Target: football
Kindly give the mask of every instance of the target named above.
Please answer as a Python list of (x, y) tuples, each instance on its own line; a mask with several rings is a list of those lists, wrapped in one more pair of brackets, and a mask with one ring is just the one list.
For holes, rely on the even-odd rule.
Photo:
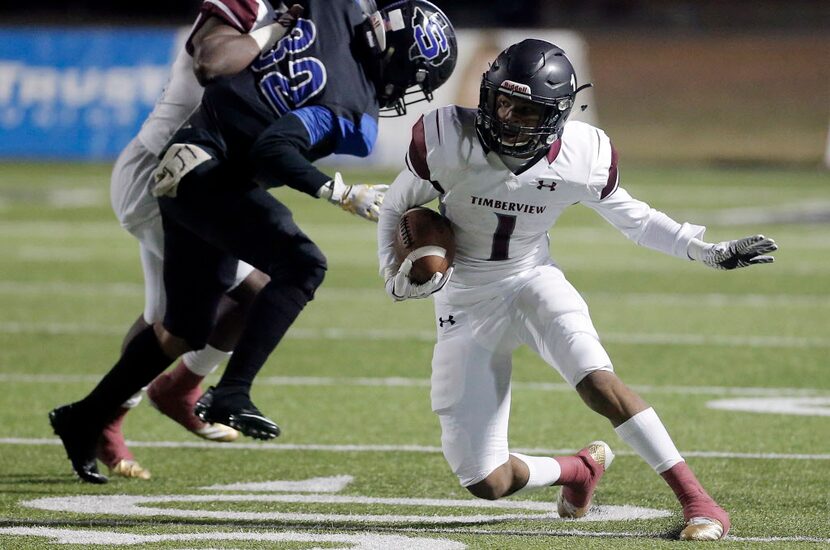
[[(422, 284), (428, 281), (437, 272), (445, 273), (453, 263), (456, 249), (454, 235), (450, 221), (439, 213), (426, 207), (416, 207), (408, 210), (401, 216), (398, 226), (394, 247), (397, 260), (401, 262), (412, 252), (420, 249), (424, 255), (414, 261), (408, 278), (415, 284)], [(423, 247), (434, 247), (445, 250), (444, 257), (435, 253), (440, 251)]]

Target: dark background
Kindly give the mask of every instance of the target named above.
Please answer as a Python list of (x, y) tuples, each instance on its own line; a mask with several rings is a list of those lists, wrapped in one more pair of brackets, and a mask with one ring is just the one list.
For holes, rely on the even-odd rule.
[[(830, 165), (830, 155), (827, 151), (830, 108), (830, 0), (461, 0), (434, 0), (458, 28), (507, 28), (570, 29), (578, 31), (585, 42), (596, 101), (594, 108), (600, 123), (628, 159), (662, 163), (696, 162), (762, 165), (775, 164)], [(143, 0), (136, 2), (89, 0), (43, 0), (34, 4), (17, 1), (0, 0), (0, 25), (148, 25), (183, 26), (191, 24), (200, 3), (196, 0)]]
[[(706, 29), (762, 28), (767, 29), (830, 29), (830, 1), (826, 0), (509, 0), (502, 1), (481, 0), (435, 0), (457, 26), (525, 27), (620, 28)], [(138, 3), (115, 0), (43, 0), (35, 4), (5, 0), (0, 5), (0, 23), (99, 23), (103, 21), (157, 24), (161, 23), (178, 24), (188, 20), (194, 15), (198, 2), (190, 0), (143, 0)]]

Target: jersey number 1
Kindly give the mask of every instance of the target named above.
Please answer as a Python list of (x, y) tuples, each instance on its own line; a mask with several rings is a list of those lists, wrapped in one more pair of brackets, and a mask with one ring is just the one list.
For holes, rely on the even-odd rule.
[(498, 221), (497, 227), (494, 233), (492, 243), (490, 260), (507, 260), (509, 252), (509, 242), (516, 225), (516, 215), (496, 214)]

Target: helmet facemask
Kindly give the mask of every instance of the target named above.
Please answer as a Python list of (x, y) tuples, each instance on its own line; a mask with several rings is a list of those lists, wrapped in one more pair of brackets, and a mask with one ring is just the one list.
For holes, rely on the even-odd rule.
[[(384, 118), (401, 116), (406, 114), (408, 105), (433, 100), (433, 91), (430, 85), (428, 69), (420, 64), (413, 69), (414, 77), (400, 68), (394, 61), (382, 61), (379, 70), (381, 82), (386, 82), (377, 91), (377, 96), (380, 107), (380, 117)], [(394, 46), (390, 53), (389, 58), (394, 58)]]
[[(562, 134), (566, 122), (573, 108), (577, 93), (592, 84), (577, 85), (575, 70), (562, 49), (546, 41), (535, 39), (526, 39), (503, 50), (482, 76), (476, 123), (476, 129), (482, 143), (486, 148), (500, 154), (521, 159), (532, 159), (550, 147)], [(500, 110), (499, 98), (503, 98), (513, 108)]]
[[(498, 87), (484, 78), (481, 86), (477, 125), (480, 134), (488, 148), (497, 153), (517, 158), (530, 158), (543, 149), (547, 149), (560, 135), (573, 106), (575, 93), (556, 98), (539, 98), (527, 93), (513, 83), (507, 82)], [(507, 98), (514, 105), (513, 109), (520, 109), (529, 113), (535, 111), (538, 115), (534, 125), (523, 125), (503, 119), (499, 116), (501, 98)]]

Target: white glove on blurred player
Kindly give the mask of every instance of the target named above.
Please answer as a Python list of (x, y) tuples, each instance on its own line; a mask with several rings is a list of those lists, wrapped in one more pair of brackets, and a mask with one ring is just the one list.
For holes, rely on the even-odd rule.
[(389, 185), (356, 185), (348, 186), (344, 184), (341, 174), (337, 172), (334, 178), (320, 188), (318, 197), (323, 198), (349, 212), (371, 221), (377, 222), (379, 218), (379, 209)]
[(198, 166), (212, 159), (209, 153), (197, 145), (176, 143), (169, 147), (153, 174), (154, 185), (151, 191), (152, 195), (156, 197), (166, 196), (176, 198), (178, 186), (182, 178)]
[(778, 249), (774, 241), (761, 235), (755, 235), (740, 239), (720, 242), (715, 244), (705, 242), (698, 239), (691, 239), (687, 251), (689, 257), (694, 260), (699, 261), (712, 268), (726, 270), (747, 267), (752, 265), (770, 263), (774, 262), (774, 257), (765, 255)]
[(414, 283), (408, 278), (414, 261), (411, 257), (414, 251), (404, 260), (399, 268), (395, 272), (394, 268), (387, 268), (385, 272), (385, 285), (387, 294), (396, 302), (403, 301), (409, 299), (423, 299), (440, 290), (450, 279), (454, 270), (454, 266), (450, 266), (445, 275), (439, 272), (435, 273), (430, 280), (422, 284), (418, 284)]

